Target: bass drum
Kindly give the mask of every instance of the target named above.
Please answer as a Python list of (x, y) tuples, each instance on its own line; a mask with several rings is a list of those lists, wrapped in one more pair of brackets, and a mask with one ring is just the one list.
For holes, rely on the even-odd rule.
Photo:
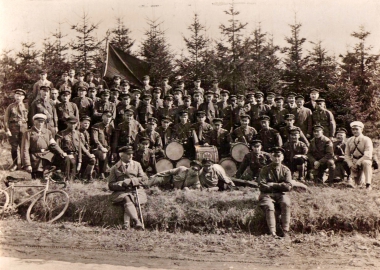
[(177, 161), (181, 159), (184, 154), (184, 149), (183, 145), (178, 142), (174, 141), (168, 143), (165, 148), (165, 153), (167, 157), (168, 158), (173, 161)]
[(157, 173), (159, 173), (163, 171), (169, 170), (174, 168), (173, 164), (170, 160), (165, 158), (162, 158), (156, 161), (156, 169)]
[(236, 174), (237, 170), (237, 166), (235, 162), (232, 158), (228, 157), (220, 160), (219, 165), (221, 165), (224, 169), (226, 173), (229, 177), (231, 177)]
[(177, 168), (181, 166), (186, 166), (184, 167), (190, 168), (190, 166), (191, 160), (187, 158), (182, 158), (177, 162), (175, 167)]
[(234, 143), (231, 147), (231, 153), (230, 153), (232, 158), (237, 162), (242, 162), (244, 158), (244, 156), (250, 152), (249, 148), (245, 143), (237, 142), (239, 143)]
[(215, 163), (218, 163), (219, 159), (218, 152), (217, 148), (214, 146), (195, 146), (196, 155), (196, 159), (201, 162), (204, 158), (208, 158)]

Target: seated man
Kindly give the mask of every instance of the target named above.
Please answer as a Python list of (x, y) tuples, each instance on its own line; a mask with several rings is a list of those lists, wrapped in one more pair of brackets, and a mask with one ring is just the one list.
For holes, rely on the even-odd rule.
[(339, 128), (336, 132), (336, 141), (333, 142), (334, 154), (334, 159), (336, 167), (335, 169), (334, 176), (334, 182), (338, 182), (342, 180), (347, 176), (348, 178), (350, 175), (350, 169), (345, 159), (346, 138), (347, 130), (343, 128)]
[(252, 151), (251, 152), (246, 154), (236, 173), (236, 178), (241, 178), (247, 168), (248, 167), (249, 167), (252, 173), (252, 178), (254, 179), (258, 178), (261, 168), (271, 163), (271, 158), (270, 154), (266, 153), (267, 152), (262, 151), (262, 142), (259, 140), (253, 140), (251, 143), (251, 147)]
[(304, 180), (307, 169), (307, 158), (306, 154), (308, 153), (308, 148), (306, 144), (300, 141), (301, 128), (294, 127), (289, 130), (290, 135), (289, 136), (289, 140), (282, 146), (285, 151), (285, 155), (284, 164), (291, 169), (292, 174), (297, 171), (298, 173), (298, 180)]
[(345, 159), (351, 171), (349, 182), (351, 184), (353, 177), (356, 185), (360, 185), (362, 182), (362, 176), (364, 175), (367, 190), (372, 190), (371, 182), (372, 180), (372, 167), (373, 149), (373, 145), (372, 140), (368, 137), (363, 135), (364, 124), (359, 121), (355, 121), (350, 124), (352, 132), (354, 136), (348, 139), (347, 142), (345, 152)]
[(194, 159), (190, 164), (190, 168), (185, 167), (183, 166), (158, 173), (152, 176), (151, 177), (148, 183), (149, 186), (153, 186), (157, 185), (165, 189), (200, 189), (201, 186), (199, 180), (199, 171), (203, 168), (200, 162)]
[(219, 190), (221, 191), (225, 190), (230, 186), (235, 186), (235, 185), (232, 181), (227, 175), (223, 168), (218, 164), (213, 164), (213, 162), (208, 158), (204, 158), (202, 161), (203, 170), (200, 173), (199, 178), (202, 188), (204, 188), (209, 191), (215, 191)]
[[(327, 137), (323, 135), (324, 133), (324, 127), (320, 125), (314, 125), (313, 130), (314, 138), (310, 141), (310, 145), (309, 150), (307, 155), (310, 165), (313, 169), (312, 175), (314, 178), (315, 182), (319, 182), (322, 183), (325, 170), (328, 168), (329, 172), (328, 182), (332, 182), (334, 178), (335, 164), (333, 157), (333, 144), (331, 140)], [(314, 175), (316, 172), (316, 176)]]
[(141, 137), (138, 144), (137, 149), (135, 153), (135, 161), (139, 162), (143, 169), (145, 173), (149, 176), (156, 173), (156, 162), (155, 151), (149, 148), (150, 142), (149, 138), (147, 137)]
[[(124, 207), (124, 221), (123, 228), (127, 230), (130, 226), (130, 218), (135, 222), (135, 229), (143, 229), (143, 225), (138, 217), (136, 206), (137, 201), (136, 200), (135, 194), (136, 187), (138, 187), (148, 179), (140, 164), (132, 159), (134, 150), (132, 146), (123, 146), (118, 151), (120, 159), (115, 165), (111, 167), (108, 179), (109, 184), (108, 185), (110, 190), (113, 191), (112, 198), (113, 203), (123, 203)], [(138, 189), (139, 203), (142, 204), (146, 203), (147, 199), (145, 191), (142, 188)]]
[(278, 131), (277, 130), (270, 127), (270, 117), (266, 115), (262, 115), (259, 117), (260, 121), (261, 128), (256, 137), (262, 141), (262, 147), (264, 151), (269, 151), (271, 148), (276, 147), (281, 147), (283, 143), (280, 135)]
[(284, 149), (277, 147), (271, 149), (272, 159), (272, 163), (262, 168), (259, 177), (260, 194), (259, 199), (259, 205), (264, 210), (268, 227), (271, 235), (277, 239), (275, 211), (278, 206), (281, 208), (281, 214), (282, 236), (286, 236), (290, 228), (290, 206), (291, 202), (289, 196), (286, 194), (292, 189), (291, 178), (291, 171), (285, 166), (281, 164), (284, 158)]
[(219, 118), (214, 118), (212, 121), (214, 128), (210, 133), (210, 145), (214, 145), (217, 148), (220, 159), (221, 158), (229, 156), (230, 152), (230, 144), (232, 139), (231, 138), (230, 134), (227, 130), (222, 128), (223, 123), (223, 119)]

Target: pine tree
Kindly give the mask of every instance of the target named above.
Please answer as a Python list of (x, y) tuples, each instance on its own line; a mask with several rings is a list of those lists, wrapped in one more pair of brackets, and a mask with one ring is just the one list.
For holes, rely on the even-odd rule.
[(131, 48), (134, 44), (135, 41), (130, 38), (131, 30), (125, 26), (124, 22), (123, 22), (122, 18), (118, 17), (117, 20), (117, 24), (116, 28), (112, 29), (111, 33), (113, 35), (111, 40), (110, 43), (124, 52), (130, 54), (132, 53)]
[(149, 29), (145, 33), (145, 39), (142, 43), (140, 51), (140, 55), (150, 64), (149, 75), (152, 83), (158, 83), (162, 78), (162, 77), (170, 75), (173, 71), (173, 63), (174, 57), (170, 49), (170, 45), (166, 42), (165, 32), (160, 29), (162, 22), (158, 23), (157, 20), (148, 20)]
[(16, 60), (14, 56), (12, 56), (12, 50), (3, 50), (0, 60), (0, 87), (1, 97), (0, 95), (1, 112), (3, 112), (10, 103), (13, 100), (9, 98), (12, 97), (11, 93), (15, 88), (14, 83), (14, 79), (16, 74), (15, 69), (16, 71)]
[(38, 73), (41, 68), (38, 58), (41, 52), (35, 49), (36, 44), (33, 42), (21, 42), (22, 48), (17, 54), (17, 62), (15, 70), (15, 76), (13, 80), (13, 88), (21, 88), (25, 90), (30, 90), (35, 82), (38, 78)]
[(71, 48), (76, 51), (77, 51), (77, 55), (74, 55), (74, 59), (73, 63), (78, 69), (82, 69), (87, 70), (93, 66), (97, 49), (99, 49), (100, 43), (94, 36), (96, 30), (98, 29), (99, 23), (97, 24), (90, 23), (90, 18), (87, 13), (83, 12), (81, 19), (81, 24), (76, 24), (71, 26), (71, 29), (75, 30), (78, 34), (76, 37), (76, 42), (71, 43)]

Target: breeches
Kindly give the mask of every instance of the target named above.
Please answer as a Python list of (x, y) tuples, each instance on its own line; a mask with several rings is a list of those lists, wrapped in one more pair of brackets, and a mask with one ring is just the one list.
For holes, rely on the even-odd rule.
[(271, 233), (276, 232), (276, 219), (275, 215), (276, 205), (280, 207), (281, 211), (281, 221), (282, 229), (289, 232), (290, 224), (290, 208), (291, 202), (289, 196), (285, 194), (279, 193), (264, 194), (266, 193), (260, 195), (259, 200), (259, 204), (265, 213), (268, 227)]
[(356, 184), (361, 184), (363, 176), (364, 176), (365, 182), (367, 184), (371, 184), (372, 180), (372, 160), (363, 160), (362, 163), (361, 169), (355, 172), (356, 171), (351, 170), (351, 175), (355, 180)]

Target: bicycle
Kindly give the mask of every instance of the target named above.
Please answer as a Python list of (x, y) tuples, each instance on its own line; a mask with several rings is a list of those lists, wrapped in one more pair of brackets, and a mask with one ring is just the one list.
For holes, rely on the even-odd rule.
[[(59, 190), (49, 190), (50, 181), (58, 184), (62, 184), (64, 189), (67, 183), (53, 180), (51, 176), (55, 168), (53, 167), (52, 169), (44, 173), (44, 180), (46, 180), (46, 184), (42, 185), (16, 185), (13, 183), (23, 180), (22, 178), (15, 178), (8, 176), (5, 181), (6, 189), (0, 189), (0, 216), (7, 214), (12, 214), (16, 213), (18, 207), (27, 203), (31, 202), (27, 210), (26, 217), (28, 222), (44, 222), (51, 223), (57, 220), (63, 216), (69, 205), (69, 196), (65, 191)], [(14, 203), (16, 188), (45, 188), (31, 195), (17, 204)]]

